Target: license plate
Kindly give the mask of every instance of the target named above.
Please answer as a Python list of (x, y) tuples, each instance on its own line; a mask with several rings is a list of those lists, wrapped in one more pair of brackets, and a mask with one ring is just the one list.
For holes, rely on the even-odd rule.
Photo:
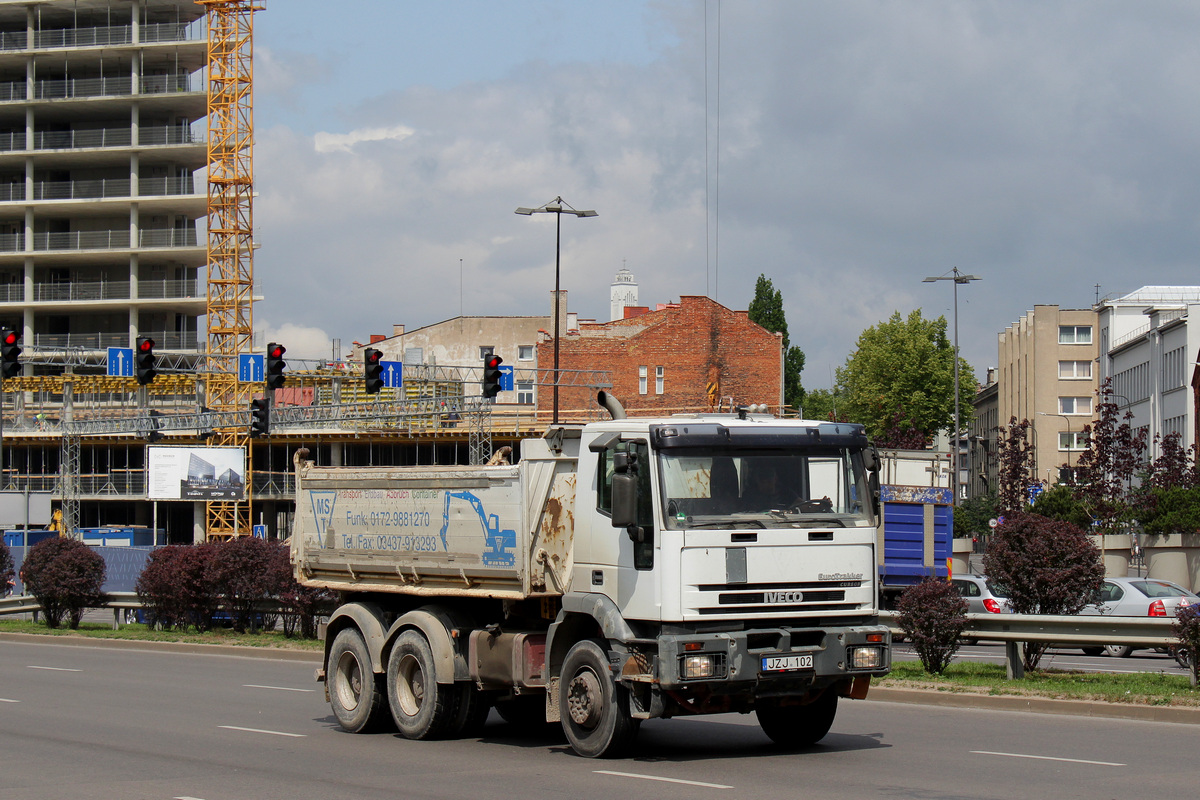
[(811, 653), (801, 655), (775, 656), (761, 657), (762, 672), (777, 672), (798, 670), (813, 669), (813, 657)]

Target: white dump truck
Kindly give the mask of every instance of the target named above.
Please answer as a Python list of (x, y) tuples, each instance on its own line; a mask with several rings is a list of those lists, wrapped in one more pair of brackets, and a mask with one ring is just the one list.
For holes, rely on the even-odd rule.
[(493, 707), (510, 723), (561, 722), (573, 750), (588, 758), (628, 754), (642, 719), (753, 710), (765, 734), (783, 747), (807, 746), (827, 735), (841, 698), (865, 698), (871, 677), (888, 673), (891, 636), (877, 621), (876, 527), (879, 461), (861, 425), (781, 419), (740, 408), (737, 413), (628, 419), (615, 399), (599, 394), (612, 420), (552, 427), (544, 437), (522, 441), (518, 463), (492, 466), (321, 467), (297, 453), (296, 512), (290, 552), (299, 582), (336, 591), (340, 600), (325, 629), (325, 662), (318, 674), (341, 728), (358, 733), (392, 721), (408, 739), (460, 736), (479, 728)]

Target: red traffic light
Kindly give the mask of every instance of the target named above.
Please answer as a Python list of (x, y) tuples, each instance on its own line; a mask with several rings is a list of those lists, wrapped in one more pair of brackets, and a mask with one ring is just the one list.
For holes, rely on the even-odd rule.
[(366, 361), (373, 364), (382, 360), (382, 354), (381, 350), (368, 348), (365, 352)]
[(269, 356), (272, 358), (280, 358), (286, 352), (286, 348), (278, 344), (274, 344), (269, 352)]
[(10, 330), (4, 334), (3, 344), (8, 345), (13, 345), (17, 343), (21, 337), (16, 331)]
[(486, 364), (487, 368), (492, 369), (497, 369), (502, 362), (502, 359), (497, 356), (493, 355), (488, 358)]
[(138, 347), (139, 351), (144, 353), (152, 351), (155, 345), (155, 340), (145, 337), (141, 337), (138, 341)]

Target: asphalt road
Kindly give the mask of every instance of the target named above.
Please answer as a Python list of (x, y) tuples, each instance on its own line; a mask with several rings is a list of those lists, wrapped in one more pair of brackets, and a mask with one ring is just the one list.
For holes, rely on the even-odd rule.
[(493, 715), (481, 738), (440, 742), (409, 742), (391, 734), (349, 735), (336, 728), (310, 662), (0, 641), (0, 800), (122, 800), (192, 798), (202, 800), (430, 798), (708, 798), (1002, 798), (1046, 796), (1061, 798), (1195, 798), (1194, 753), (1200, 750), (1200, 726), (986, 710), (939, 708), (872, 701), (845, 702), (830, 735), (818, 747), (791, 755), (775, 750), (750, 717), (733, 715), (645, 723), (634, 759), (598, 762), (574, 756), (558, 734), (522, 734)]

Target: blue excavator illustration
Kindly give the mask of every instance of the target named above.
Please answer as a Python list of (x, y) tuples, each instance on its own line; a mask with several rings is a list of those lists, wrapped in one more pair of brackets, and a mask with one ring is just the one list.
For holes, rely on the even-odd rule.
[(515, 555), (512, 551), (516, 546), (516, 535), (514, 530), (500, 530), (498, 515), (486, 513), (480, 499), (470, 492), (464, 491), (446, 491), (443, 520), (440, 534), (444, 548), (449, 550), (447, 534), (450, 521), (451, 499), (460, 499), (469, 502), (478, 516), (488, 546), (481, 556), (484, 566), (515, 566)]

